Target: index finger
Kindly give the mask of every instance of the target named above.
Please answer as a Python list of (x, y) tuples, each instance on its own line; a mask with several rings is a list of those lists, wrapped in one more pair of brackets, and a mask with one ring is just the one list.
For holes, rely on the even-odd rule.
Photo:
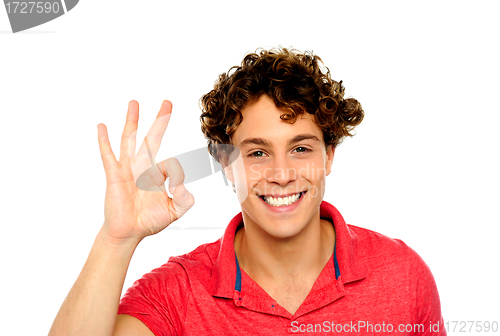
[(125, 126), (122, 135), (120, 151), (120, 161), (124, 159), (126, 156), (130, 157), (135, 154), (136, 140), (136, 135), (138, 126), (139, 112), (139, 107), (137, 101), (133, 100), (129, 102), (127, 113)]

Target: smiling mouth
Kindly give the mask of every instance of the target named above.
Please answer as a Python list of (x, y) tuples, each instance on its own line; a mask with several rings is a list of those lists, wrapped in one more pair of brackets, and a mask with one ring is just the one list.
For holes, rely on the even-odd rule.
[(263, 201), (272, 206), (280, 207), (284, 206), (288, 206), (296, 202), (302, 198), (302, 197), (306, 192), (307, 191), (303, 192), (299, 192), (296, 194), (284, 198), (268, 196), (259, 196)]

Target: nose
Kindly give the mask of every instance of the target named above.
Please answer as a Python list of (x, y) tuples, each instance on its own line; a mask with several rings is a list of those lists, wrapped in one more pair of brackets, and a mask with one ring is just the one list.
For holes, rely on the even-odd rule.
[(265, 176), (264, 176), (268, 183), (277, 184), (284, 187), (297, 178), (297, 173), (295, 165), (290, 158), (285, 155), (277, 155), (272, 158), (265, 169)]

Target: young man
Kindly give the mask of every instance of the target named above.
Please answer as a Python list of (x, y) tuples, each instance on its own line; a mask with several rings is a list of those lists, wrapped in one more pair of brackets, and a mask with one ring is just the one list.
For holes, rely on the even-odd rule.
[[(118, 162), (110, 148), (105, 126), (99, 126), (99, 143), (107, 179), (105, 219), (83, 270), (62, 306), (49, 335), (263, 335), (351, 333), (368, 334), (445, 335), (437, 289), (431, 272), (422, 259), (403, 242), (369, 230), (346, 224), (337, 209), (323, 199), (326, 177), (330, 174), (335, 148), (363, 118), (362, 106), (354, 99), (344, 99), (343, 85), (331, 79), (328, 70), (322, 71), (319, 57), (293, 50), (279, 49), (248, 54), (241, 65), (220, 76), (212, 91), (202, 97), (202, 130), (208, 140), (208, 150), (223, 166), (241, 204), (241, 212), (231, 220), (222, 238), (215, 242), (202, 245), (186, 255), (171, 258), (167, 263), (143, 276), (119, 299), (129, 262), (138, 243), (146, 236), (158, 233), (185, 213), (194, 203), (194, 198), (183, 186), (184, 174), (178, 161), (172, 158), (155, 165), (154, 160), (171, 114), (171, 104), (166, 100), (139, 151), (135, 156), (135, 137), (138, 119), (138, 106), (134, 100), (130, 103)], [(137, 188), (139, 178), (152, 162), (154, 168), (147, 171), (146, 187)], [(162, 183), (169, 176), (172, 199), (166, 192)]]

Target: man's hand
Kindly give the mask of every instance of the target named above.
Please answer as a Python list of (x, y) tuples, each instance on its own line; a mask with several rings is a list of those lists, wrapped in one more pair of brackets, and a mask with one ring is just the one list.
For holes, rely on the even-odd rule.
[[(172, 106), (170, 101), (164, 100), (156, 119), (143, 142), (137, 154), (135, 154), (139, 109), (138, 102), (133, 100), (129, 103), (126, 122), (121, 140), (120, 157), (118, 162), (110, 146), (106, 127), (103, 123), (98, 125), (99, 146), (106, 175), (107, 184), (105, 200), (105, 219), (103, 229), (110, 243), (118, 245), (130, 243), (136, 243), (146, 236), (158, 233), (187, 212), (194, 205), (194, 197), (184, 187), (184, 172), (178, 160), (171, 158), (157, 165), (154, 160), (171, 116)], [(169, 177), (169, 188), (172, 198), (168, 196), (164, 186), (164, 180)], [(139, 187), (136, 183), (139, 176), (148, 170), (148, 176), (141, 176)]]

